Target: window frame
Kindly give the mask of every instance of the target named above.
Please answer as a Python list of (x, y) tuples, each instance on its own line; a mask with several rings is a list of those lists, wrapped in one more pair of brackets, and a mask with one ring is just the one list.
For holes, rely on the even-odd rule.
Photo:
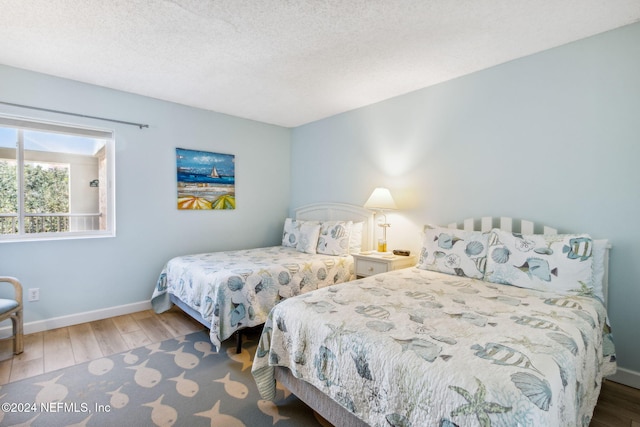
[(19, 194), (18, 201), (18, 234), (0, 234), (0, 243), (96, 238), (116, 237), (115, 182), (115, 134), (114, 130), (83, 125), (71, 124), (47, 120), (0, 114), (0, 127), (11, 128), (18, 130), (36, 131), (100, 139), (106, 141), (104, 146), (106, 163), (105, 170), (106, 182), (100, 181), (100, 186), (106, 185), (106, 206), (105, 210), (106, 218), (104, 230), (92, 230), (57, 232), (26, 233), (24, 222), (25, 215), (24, 208), (24, 143), (16, 147), (17, 181)]

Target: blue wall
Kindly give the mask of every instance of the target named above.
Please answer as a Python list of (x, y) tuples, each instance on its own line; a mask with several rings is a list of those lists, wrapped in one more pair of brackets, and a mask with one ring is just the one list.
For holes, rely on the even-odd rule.
[(424, 223), (445, 224), (475, 216), (509, 216), (542, 222), (566, 232), (587, 232), (597, 238), (608, 238), (612, 242), (609, 311), (616, 340), (620, 367), (640, 372), (640, 261), (640, 106), (640, 23), (501, 65), (454, 80), (294, 129), (292, 147), (292, 206), (326, 200), (363, 204), (375, 186), (388, 186), (401, 209), (387, 217), (393, 226), (388, 230), (390, 247), (419, 248), (419, 231)]
[[(149, 300), (158, 275), (165, 262), (173, 256), (214, 250), (279, 245), (284, 219), (288, 212), (290, 188), (290, 129), (265, 124), (8, 67), (0, 66), (0, 100), (8, 102), (150, 124), (148, 129), (44, 113), (0, 105), (1, 112), (115, 129), (116, 136), (116, 238), (14, 243), (0, 243), (0, 274), (18, 276), (25, 288), (40, 287), (40, 302), (25, 302), (25, 323), (32, 322)], [(226, 211), (177, 211), (175, 147), (235, 154), (237, 209)]]

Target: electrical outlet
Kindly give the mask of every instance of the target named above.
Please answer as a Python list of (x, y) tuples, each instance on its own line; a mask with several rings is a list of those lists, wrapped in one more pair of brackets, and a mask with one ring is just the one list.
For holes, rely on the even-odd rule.
[(39, 299), (39, 288), (29, 288), (28, 291), (28, 300), (31, 301), (38, 301)]

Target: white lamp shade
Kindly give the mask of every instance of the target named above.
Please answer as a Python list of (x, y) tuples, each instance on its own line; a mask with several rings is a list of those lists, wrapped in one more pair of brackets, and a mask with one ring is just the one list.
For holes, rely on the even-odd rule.
[(397, 209), (395, 202), (392, 197), (390, 192), (387, 188), (379, 187), (375, 188), (371, 195), (364, 205), (364, 207), (369, 209), (378, 210)]

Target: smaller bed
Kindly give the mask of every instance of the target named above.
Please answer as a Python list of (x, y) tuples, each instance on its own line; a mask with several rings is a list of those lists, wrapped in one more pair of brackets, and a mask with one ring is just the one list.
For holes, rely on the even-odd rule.
[[(435, 227), (427, 227), (419, 267), (388, 272), (288, 299), (273, 309), (263, 329), (252, 370), (262, 398), (272, 399), (277, 379), (331, 423), (342, 426), (425, 426), (487, 425), (588, 426), (604, 377), (615, 372), (615, 354), (605, 307), (607, 281), (608, 243), (585, 235), (552, 235), (556, 230), (541, 227), (545, 235), (534, 235), (532, 223), (527, 222), (513, 231), (510, 219), (501, 221), (501, 230), (487, 217), (478, 232)], [(473, 228), (477, 221), (469, 220), (464, 228)]]
[[(161, 313), (176, 305), (192, 317), (210, 329), (211, 342), (219, 349), (220, 343), (242, 329), (262, 325), (272, 307), (283, 299), (317, 289), (355, 279), (352, 253), (370, 247), (372, 239), (372, 213), (360, 207), (335, 203), (325, 203), (305, 206), (295, 210), (295, 219), (287, 218), (285, 222), (282, 245), (262, 248), (206, 253), (175, 257), (166, 264), (160, 274), (151, 299), (154, 312)], [(240, 345), (240, 334), (238, 333), (238, 348)]]

